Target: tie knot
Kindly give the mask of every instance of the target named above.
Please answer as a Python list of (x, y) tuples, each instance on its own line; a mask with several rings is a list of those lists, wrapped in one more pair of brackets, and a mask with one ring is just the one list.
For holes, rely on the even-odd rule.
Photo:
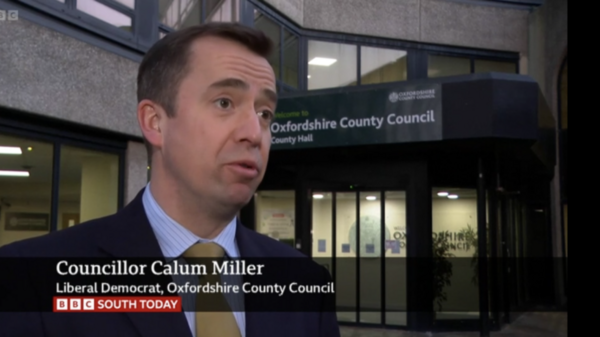
[(183, 255), (186, 258), (222, 258), (224, 255), (224, 249), (219, 245), (210, 241), (209, 243), (199, 243), (195, 244), (186, 250)]

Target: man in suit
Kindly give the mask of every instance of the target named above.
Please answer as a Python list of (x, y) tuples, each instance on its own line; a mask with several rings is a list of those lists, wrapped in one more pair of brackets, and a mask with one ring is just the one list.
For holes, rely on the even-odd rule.
[[(275, 75), (267, 60), (273, 44), (262, 32), (233, 23), (212, 23), (188, 28), (168, 34), (150, 49), (139, 67), (137, 118), (151, 157), (151, 180), (125, 208), (110, 216), (94, 220), (41, 237), (11, 244), (0, 249), (0, 257), (108, 257), (113, 258), (160, 257), (179, 259), (198, 247), (212, 247), (228, 258), (267, 257), (300, 258), (301, 254), (294, 249), (242, 226), (236, 217), (240, 209), (249, 202), (265, 174), (271, 142), (270, 125), (274, 116), (277, 100)], [(0, 313), (0, 336), (83, 336), (268, 337), (336, 337), (340, 335), (335, 314), (332, 310), (270, 313), (265, 310), (253, 311), (236, 311), (225, 324), (216, 319), (208, 320), (196, 312), (164, 313), (62, 313), (42, 312)], [(28, 300), (39, 301), (40, 276), (26, 268), (18, 276), (18, 284), (12, 285), (26, 290)], [(303, 271), (319, 283), (329, 283), (329, 274), (315, 263)], [(7, 287), (1, 290), (5, 296), (12, 291)], [(314, 308), (325, 307), (326, 303), (315, 303)]]

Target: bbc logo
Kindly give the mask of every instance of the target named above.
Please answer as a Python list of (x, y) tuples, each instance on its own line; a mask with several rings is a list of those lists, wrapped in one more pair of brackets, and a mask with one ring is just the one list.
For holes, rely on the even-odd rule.
[(56, 311), (78, 311), (95, 310), (95, 299), (67, 298), (60, 298), (56, 300)]
[(14, 21), (18, 20), (18, 10), (0, 10), (0, 21), (6, 21), (6, 20), (10, 21)]

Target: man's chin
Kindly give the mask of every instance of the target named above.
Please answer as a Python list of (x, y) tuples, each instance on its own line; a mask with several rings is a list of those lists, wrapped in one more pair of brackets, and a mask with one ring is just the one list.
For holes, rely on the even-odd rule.
[(239, 184), (232, 187), (229, 192), (229, 199), (232, 204), (240, 205), (238, 207), (242, 207), (249, 203), (256, 189), (251, 188), (250, 186), (246, 185)]

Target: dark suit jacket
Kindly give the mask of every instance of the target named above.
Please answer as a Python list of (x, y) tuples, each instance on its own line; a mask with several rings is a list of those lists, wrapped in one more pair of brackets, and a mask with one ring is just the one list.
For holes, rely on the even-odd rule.
[[(143, 189), (131, 203), (114, 215), (94, 220), (43, 236), (14, 243), (0, 248), (0, 257), (116, 257), (120, 258), (137, 257), (162, 257), (160, 247), (146, 216), (142, 202)], [(0, 316), (0, 336), (89, 337), (123, 336), (164, 337), (192, 337), (184, 313), (62, 313), (42, 312), (10, 313), (2, 312)], [(335, 313), (330, 310), (321, 312), (246, 312), (246, 337), (338, 337), (340, 334)], [(242, 257), (301, 257), (300, 253), (288, 246), (246, 228), (238, 222), (236, 239)], [(31, 290), (30, 297), (34, 297), (41, 280), (32, 280), (26, 273), (18, 279), (26, 288)], [(323, 283), (329, 282), (325, 269), (315, 263), (314, 269), (308, 272), (323, 279)], [(0, 291), (10, 291), (10, 289), (0, 289)]]

